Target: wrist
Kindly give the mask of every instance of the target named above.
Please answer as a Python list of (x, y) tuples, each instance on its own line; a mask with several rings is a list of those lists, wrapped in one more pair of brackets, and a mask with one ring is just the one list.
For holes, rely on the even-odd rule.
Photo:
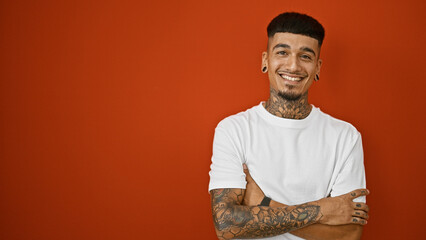
[(272, 207), (287, 207), (290, 205), (283, 204), (279, 202), (272, 200), (271, 201), (269, 206)]
[(258, 206), (270, 206), (271, 200), (272, 199), (266, 196), (264, 196), (263, 200), (261, 202)]
[(321, 205), (320, 201), (315, 201), (311, 202), (311, 204), (318, 207), (318, 213), (314, 221), (317, 223), (321, 223), (321, 221), (323, 217), (323, 215), (321, 209)]

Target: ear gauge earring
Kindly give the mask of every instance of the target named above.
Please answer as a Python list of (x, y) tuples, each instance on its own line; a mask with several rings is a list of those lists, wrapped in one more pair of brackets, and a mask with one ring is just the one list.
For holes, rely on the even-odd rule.
[(314, 79), (315, 81), (319, 81), (319, 76), (320, 75), (316, 74)]
[(262, 68), (262, 72), (265, 73), (267, 72), (267, 67), (265, 66)]

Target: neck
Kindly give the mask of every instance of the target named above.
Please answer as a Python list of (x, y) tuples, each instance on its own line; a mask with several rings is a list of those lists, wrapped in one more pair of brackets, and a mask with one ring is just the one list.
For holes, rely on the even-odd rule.
[(303, 119), (307, 117), (311, 111), (312, 107), (308, 102), (308, 94), (307, 92), (299, 98), (295, 100), (289, 100), (284, 98), (279, 95), (277, 90), (270, 88), (270, 96), (267, 102), (264, 103), (265, 109), (272, 114), (279, 117), (293, 119)]

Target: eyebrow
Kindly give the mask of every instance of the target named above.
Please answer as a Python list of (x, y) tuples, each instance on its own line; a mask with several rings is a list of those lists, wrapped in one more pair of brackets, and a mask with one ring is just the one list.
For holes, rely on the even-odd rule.
[(276, 49), (277, 48), (281, 48), (279, 47), (286, 48), (290, 49), (292, 48), (288, 45), (286, 44), (278, 44), (274, 46), (272, 50)]
[(313, 49), (312, 49), (308, 47), (304, 47), (300, 48), (300, 50), (312, 53), (315, 57), (316, 55)]
[[(316, 55), (316, 54), (314, 50), (308, 47), (301, 47), (300, 50), (307, 52), (309, 52), (313, 54), (315, 57)], [(277, 48), (286, 48), (291, 49), (291, 47), (290, 46), (286, 44), (280, 44), (282, 43), (275, 45), (272, 50), (276, 49)]]

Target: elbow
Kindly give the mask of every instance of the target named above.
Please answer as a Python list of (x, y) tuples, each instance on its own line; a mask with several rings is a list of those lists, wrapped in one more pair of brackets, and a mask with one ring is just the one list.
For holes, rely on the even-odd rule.
[[(243, 228), (247, 221), (247, 219), (239, 219), (235, 217), (237, 216), (230, 217), (232, 216), (225, 216), (222, 214), (218, 215), (214, 214), (213, 219), (215, 227), (215, 231), (218, 238), (218, 239), (223, 240), (234, 239), (239, 238), (244, 231)], [(234, 211), (235, 214), (238, 211)]]
[(216, 234), (219, 240), (224, 240), (233, 239), (232, 237), (230, 238), (227, 233), (228, 232), (215, 228), (216, 232)]
[(227, 207), (222, 208), (218, 208), (213, 211), (213, 220), (215, 228), (216, 233), (219, 239), (223, 240), (239, 238), (243, 234), (245, 233), (244, 227), (252, 218), (249, 211), (246, 207), (240, 206), (231, 205), (227, 205)]
[(221, 230), (223, 231), (216, 229), (216, 234), (219, 240), (229, 240), (239, 238), (235, 234), (228, 230)]
[(218, 238), (218, 239), (223, 240), (233, 239), (237, 236), (234, 234), (233, 235), (230, 229), (233, 227), (228, 223), (224, 222), (218, 222), (216, 216), (213, 216), (214, 220), (215, 227), (215, 231)]

